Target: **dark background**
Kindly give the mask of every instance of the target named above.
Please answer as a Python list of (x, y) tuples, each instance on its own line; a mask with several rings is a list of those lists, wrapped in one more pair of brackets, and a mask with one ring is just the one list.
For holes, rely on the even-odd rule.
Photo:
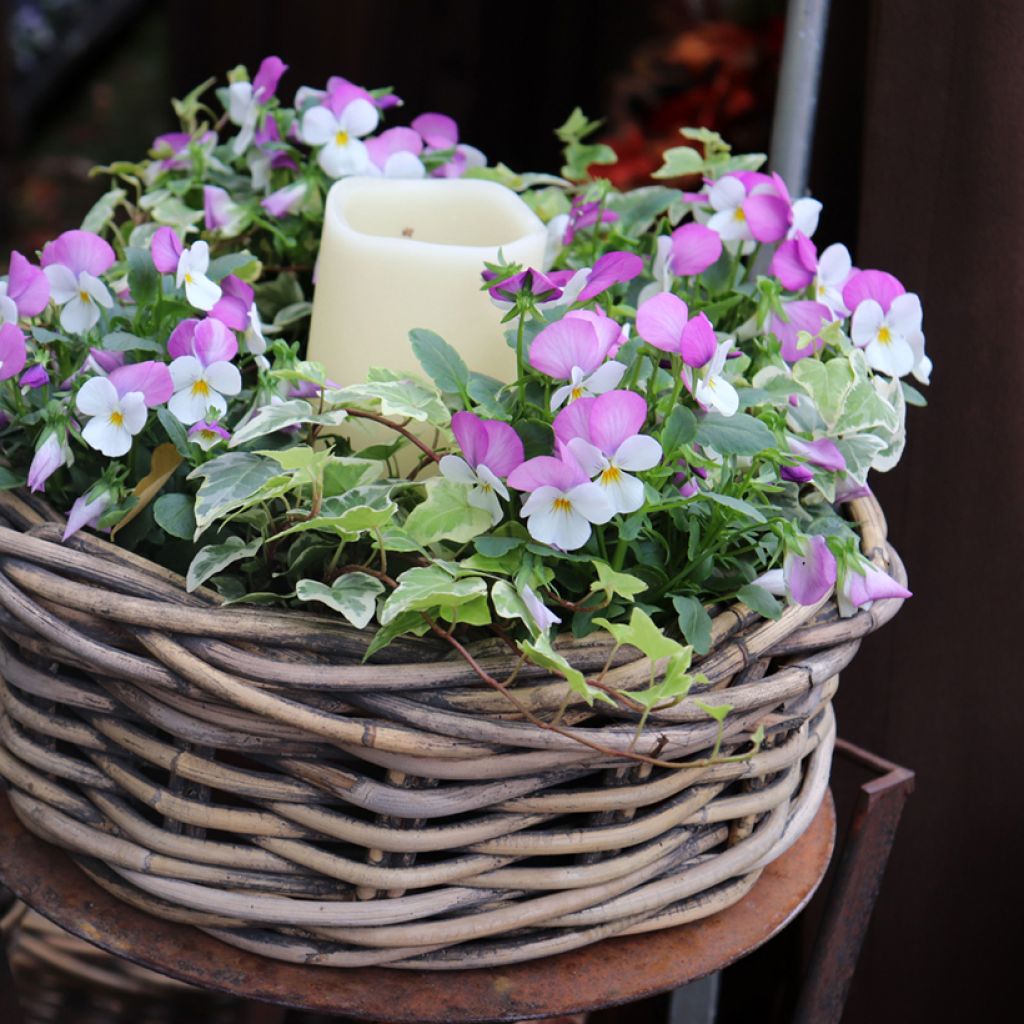
[[(844, 677), (838, 703), (841, 735), (917, 772), (919, 784), (906, 812), (849, 999), (846, 1024), (981, 1019), (1012, 993), (1021, 910), (1024, 804), (1017, 753), (1024, 730), (1016, 641), (1022, 610), (1024, 443), (1024, 64), (1024, 5), (1013, 0), (834, 0), (809, 190), (827, 204), (816, 242), (846, 241), (860, 266), (890, 269), (924, 300), (928, 348), (936, 367), (927, 410), (911, 410), (908, 450), (896, 473), (874, 481), (916, 594), (893, 623), (869, 641)], [(457, 117), (465, 140), (518, 169), (557, 170), (557, 148), (549, 132), (576, 105), (610, 118), (609, 131), (635, 184), (657, 162), (656, 145), (683, 123), (714, 123), (742, 149), (767, 146), (783, 3), (569, 2), (523, 5), (446, 2), (251, 2), (97, 3), (82, 31), (62, 33), (58, 51), (20, 74), (9, 53), (0, 91), (0, 242), (29, 250), (79, 220), (99, 186), (85, 172), (96, 161), (141, 154), (155, 134), (170, 127), (167, 97), (233, 65), (277, 52), (292, 66), (282, 91), (341, 73), (366, 86), (393, 84), (414, 113), (437, 108)], [(784, 1021), (811, 931), (799, 924), (724, 976), (722, 1021)], [(837, 770), (836, 789), (842, 797), (860, 780)], [(4, 2), (0, 12), (9, 27), (23, 5)], [(654, 1006), (620, 1019), (654, 1018)]]

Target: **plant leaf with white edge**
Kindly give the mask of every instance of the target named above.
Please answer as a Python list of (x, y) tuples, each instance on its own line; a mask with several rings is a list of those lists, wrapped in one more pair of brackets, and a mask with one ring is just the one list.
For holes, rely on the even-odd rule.
[(316, 580), (302, 579), (297, 583), (296, 596), (303, 601), (319, 601), (337, 612), (358, 629), (364, 629), (373, 618), (376, 610), (376, 597), (385, 590), (384, 585), (377, 579), (365, 573), (354, 572), (344, 574), (334, 581), (330, 587)]
[(411, 634), (418, 636), (424, 635), (430, 628), (429, 623), (417, 612), (407, 612), (397, 616), (386, 625), (376, 631), (363, 659), (365, 661), (381, 650), (385, 648), (394, 640), (400, 636)]
[(343, 540), (353, 540), (363, 533), (377, 529), (391, 522), (397, 511), (397, 506), (390, 496), (391, 487), (383, 485), (369, 485), (323, 501), (319, 516), (300, 522), (276, 534), (274, 539), (313, 530), (331, 533)]
[(671, 601), (676, 611), (681, 632), (697, 654), (704, 655), (710, 650), (712, 621), (703, 605), (697, 598), (690, 596), (674, 596)]
[(592, 706), (596, 699), (614, 705), (614, 701), (609, 695), (587, 683), (582, 672), (572, 666), (565, 657), (555, 651), (547, 634), (541, 634), (530, 641), (520, 641), (516, 646), (535, 664), (550, 670), (564, 678), (572, 691), (583, 697)]
[(768, 619), (776, 620), (781, 616), (783, 608), (780, 602), (768, 591), (762, 586), (752, 583), (744, 586), (737, 593), (738, 599), (759, 614)]
[(498, 580), (491, 587), (491, 598), (497, 615), (501, 618), (509, 620), (519, 618), (535, 636), (539, 631), (538, 626), (519, 593), (511, 584), (504, 580)]
[(365, 383), (354, 385), (328, 392), (326, 398), (331, 405), (378, 413), (386, 418), (403, 419), (407, 418), (446, 428), (450, 422), (450, 413), (436, 389), (428, 386), (424, 381), (411, 375), (404, 376), (381, 368), (372, 368), (370, 372), (372, 379)]
[(738, 412), (729, 418), (713, 412), (709, 412), (699, 420), (697, 430), (697, 440), (701, 445), (712, 448), (722, 455), (730, 454), (744, 456), (754, 456), (767, 449), (777, 448), (778, 443), (776, 437), (764, 422), (748, 414)]
[(433, 478), (426, 483), (426, 499), (411, 510), (405, 522), (404, 529), (416, 542), (424, 546), (443, 540), (464, 543), (486, 532), (491, 527), (491, 514), (486, 510), (471, 505), (469, 501), (470, 489), (466, 485), (440, 478)]
[(856, 375), (850, 360), (845, 357), (838, 357), (825, 362), (811, 358), (800, 360), (793, 368), (793, 378), (805, 388), (829, 430), (835, 428), (850, 392), (856, 384)]
[(652, 173), (652, 177), (658, 179), (670, 179), (704, 173), (705, 165), (704, 158), (696, 148), (687, 146), (669, 148), (663, 152), (663, 165)]
[(408, 611), (426, 611), (439, 608), (453, 609), (487, 595), (486, 581), (479, 577), (454, 578), (438, 566), (409, 568), (398, 577), (398, 586), (391, 594), (381, 610), (380, 621), (385, 626), (402, 613)]
[(653, 661), (679, 654), (686, 648), (679, 642), (667, 636), (642, 609), (634, 607), (628, 624), (611, 622), (605, 618), (594, 618), (594, 623), (610, 632), (618, 645), (628, 645), (636, 648)]
[(614, 570), (607, 563), (594, 559), (592, 563), (599, 578), (591, 583), (590, 592), (602, 592), (607, 598), (609, 602), (616, 597), (621, 597), (630, 602), (639, 594), (648, 589), (648, 585), (635, 576)]
[(335, 409), (319, 414), (315, 413), (309, 402), (304, 399), (293, 399), (282, 403), (264, 405), (244, 424), (235, 431), (229, 443), (229, 447), (236, 448), (255, 439), (298, 425), (313, 424), (328, 426), (338, 426), (348, 418), (344, 410)]
[(269, 482), (280, 475), (280, 466), (275, 461), (252, 453), (238, 452), (228, 452), (196, 468), (189, 474), (188, 479), (203, 479), (196, 497), (195, 515), (196, 519), (196, 537), (218, 519), (246, 504)]
[(187, 571), (186, 583), (188, 592), (192, 592), (209, 578), (233, 563), (245, 558), (254, 556), (262, 546), (263, 540), (259, 537), (246, 544), (240, 537), (230, 537), (225, 543), (204, 546), (194, 557)]
[(767, 521), (764, 515), (748, 502), (740, 498), (711, 491), (703, 493), (707, 499), (741, 514), (754, 521), (762, 524)]
[(461, 355), (436, 332), (424, 329), (415, 329), (410, 332), (410, 340), (413, 352), (427, 376), (431, 378), (441, 391), (462, 395), (466, 395), (469, 379), (469, 370)]
[(126, 191), (121, 188), (112, 188), (98, 199), (87, 213), (81, 224), (81, 230), (98, 233), (113, 219), (116, 209), (126, 197)]

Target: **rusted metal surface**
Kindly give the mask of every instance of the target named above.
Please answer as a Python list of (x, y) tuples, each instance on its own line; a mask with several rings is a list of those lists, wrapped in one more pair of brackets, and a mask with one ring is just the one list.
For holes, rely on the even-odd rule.
[(66, 853), (33, 837), (16, 819), (5, 796), (0, 793), (0, 879), (25, 902), (67, 930), (121, 957), (207, 989), (325, 1014), (334, 1013), (367, 1020), (405, 1022), (511, 1021), (565, 1015), (628, 1002), (679, 986), (724, 967), (757, 948), (785, 926), (807, 903), (827, 869), (835, 838), (835, 810), (829, 793), (810, 827), (796, 844), (766, 869), (750, 893), (736, 905), (708, 919), (657, 932), (609, 939), (578, 951), (500, 969), (439, 972), (370, 968), (353, 970), (295, 965), (263, 958), (226, 945), (189, 926), (160, 921), (115, 899), (83, 874)]
[(861, 786), (858, 803), (829, 895), (805, 981), (801, 991), (794, 1024), (838, 1024), (843, 1013), (850, 984), (880, 887), (904, 805), (914, 787), (914, 773), (843, 740), (837, 740), (836, 753), (871, 771), (876, 777)]

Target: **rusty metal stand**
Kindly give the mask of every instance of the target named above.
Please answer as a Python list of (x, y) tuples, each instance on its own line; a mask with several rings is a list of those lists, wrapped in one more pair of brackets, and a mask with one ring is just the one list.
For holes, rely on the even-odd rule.
[(836, 754), (874, 773), (876, 777), (861, 786), (859, 799), (836, 873), (829, 891), (824, 913), (815, 942), (813, 955), (799, 997), (793, 1024), (838, 1024), (844, 1009), (852, 978), (887, 864), (904, 806), (914, 787), (915, 773), (841, 739), (836, 743)]

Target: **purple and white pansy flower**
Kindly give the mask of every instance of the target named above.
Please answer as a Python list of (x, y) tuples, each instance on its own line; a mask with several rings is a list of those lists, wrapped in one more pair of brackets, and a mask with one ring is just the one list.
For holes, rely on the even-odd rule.
[(199, 240), (181, 251), (176, 270), (176, 286), (184, 288), (187, 301), (197, 309), (207, 312), (213, 308), (222, 296), (222, 288), (207, 276), (210, 261), (208, 244), (203, 240)]
[(436, 177), (460, 177), (470, 168), (486, 166), (486, 157), (479, 149), (459, 142), (458, 126), (454, 119), (441, 113), (428, 112), (420, 115), (412, 121), (411, 126), (421, 137), (428, 153), (433, 153), (453, 150), (452, 156), (444, 163), (434, 169), (431, 173)]
[(44, 490), (46, 482), (52, 474), (65, 465), (70, 465), (73, 461), (73, 456), (68, 442), (66, 426), (52, 428), (44, 434), (38, 444), (27, 475), (27, 485), (32, 493), (37, 493)]
[(688, 308), (685, 302), (670, 292), (661, 292), (644, 301), (637, 311), (636, 324), (638, 334), (647, 342), (660, 350), (680, 356), (687, 366), (698, 368), (709, 362), (715, 354), (717, 343), (712, 326), (704, 312), (688, 319)]
[(418, 179), (424, 177), (426, 172), (420, 156), (423, 150), (423, 140), (420, 134), (411, 127), (397, 126), (386, 130), (365, 142), (370, 159), (368, 173), (389, 178)]
[(735, 414), (739, 407), (739, 397), (734, 385), (724, 377), (724, 370), (735, 340), (730, 338), (716, 345), (714, 353), (710, 359), (699, 372), (684, 362), (682, 370), (682, 378), (687, 388), (704, 410), (712, 409), (727, 417)]
[(811, 466), (830, 472), (845, 473), (847, 469), (846, 459), (833, 440), (824, 437), (810, 441), (794, 436), (789, 436), (786, 441), (790, 451), (801, 458), (801, 462), (793, 466), (784, 466), (779, 470), (782, 478), (793, 482), (802, 483), (810, 481), (814, 475)]
[(302, 116), (300, 131), (301, 141), (318, 149), (317, 161), (326, 174), (333, 178), (368, 173), (372, 162), (363, 138), (375, 130), (379, 121), (379, 111), (365, 92), (354, 87), (347, 89), (340, 87), (329, 91), (324, 104), (311, 107)]
[(24, 367), (27, 359), (27, 352), (25, 335), (19, 327), (11, 323), (1, 323), (0, 328), (0, 381), (7, 380), (20, 374)]
[(244, 81), (234, 82), (229, 85), (228, 119), (241, 129), (231, 145), (236, 156), (244, 153), (253, 140), (260, 114), (265, 106), (274, 96), (280, 79), (288, 67), (277, 56), (270, 56), (263, 60), (252, 82)]
[(613, 390), (595, 398), (582, 398), (560, 412), (553, 425), (557, 440), (605, 493), (616, 514), (627, 514), (640, 508), (644, 500), (644, 485), (633, 474), (651, 469), (658, 465), (663, 455), (661, 446), (654, 438), (639, 433), (649, 413), (645, 398), (631, 391)]
[(524, 462), (523, 443), (512, 427), (506, 423), (492, 420), (484, 420), (469, 412), (458, 412), (452, 418), (452, 430), (464, 456), (450, 454), (443, 456), (440, 462), (440, 470), (444, 478), (470, 486), (469, 503), (490, 513), (493, 526), (501, 521), (503, 514), (498, 498), (508, 500), (510, 494), (502, 480)]
[(48, 304), (50, 297), (50, 286), (44, 271), (30, 263), (20, 252), (11, 251), (8, 278), (0, 282), (0, 323), (16, 324), (19, 319), (37, 316)]
[(566, 453), (562, 458), (539, 456), (526, 461), (509, 475), (508, 485), (518, 490), (530, 492), (522, 507), (522, 515), (526, 518), (528, 531), (534, 539), (565, 551), (575, 550), (585, 545), (592, 532), (592, 524), (604, 524), (614, 516), (614, 508), (605, 492), (593, 482), (571, 454)]
[(782, 358), (787, 362), (792, 363), (814, 355), (824, 347), (825, 342), (820, 336), (822, 328), (834, 320), (834, 313), (827, 305), (811, 300), (799, 300), (782, 304), (784, 317), (773, 312), (770, 321), (770, 329), (780, 341)]
[(41, 258), (43, 270), (48, 280), (53, 301), (61, 308), (60, 322), (63, 329), (72, 334), (85, 333), (97, 324), (100, 318), (100, 308), (112, 308), (113, 300), (105, 284), (100, 278), (117, 260), (113, 248), (95, 233), (81, 230), (72, 230), (64, 233), (44, 248)]
[(896, 598), (905, 599), (912, 596), (911, 592), (886, 573), (861, 556), (855, 559), (845, 558), (841, 567), (837, 592), (838, 607), (841, 617), (848, 617), (856, 613), (859, 608), (869, 609), (874, 601), (879, 599)]
[(304, 181), (295, 181), (271, 193), (261, 200), (260, 205), (269, 214), (278, 219), (295, 214), (300, 210), (308, 192), (308, 184)]
[(932, 363), (925, 354), (921, 304), (917, 294), (906, 292), (904, 286), (890, 274), (875, 270), (862, 270), (852, 276), (843, 288), (843, 301), (852, 312), (851, 335), (854, 344), (861, 348), (870, 367), (892, 377), (902, 377), (912, 372), (919, 381), (928, 383)]
[(190, 427), (187, 433), (188, 440), (196, 444), (205, 451), (209, 451), (216, 446), (230, 440), (231, 434), (227, 429), (214, 420), (199, 420)]
[(529, 354), (530, 366), (552, 378), (569, 382), (553, 391), (550, 402), (552, 412), (565, 403), (586, 396), (595, 396), (616, 388), (626, 370), (625, 364), (606, 358), (613, 346), (621, 344), (622, 329), (614, 320), (592, 314), (571, 313), (544, 328), (533, 341)]
[(837, 560), (822, 535), (800, 536), (788, 544), (781, 569), (768, 570), (753, 582), (777, 596), (786, 596), (794, 603), (806, 606), (814, 605), (826, 597), (836, 583), (837, 575)]
[(82, 430), (82, 436), (89, 445), (109, 457), (120, 457), (130, 450), (133, 438), (144, 428), (148, 417), (148, 410), (167, 401), (173, 391), (171, 375), (166, 365), (155, 360), (118, 367), (106, 377), (92, 377), (83, 384), (76, 397), (76, 406), (79, 412), (90, 418)]
[(226, 396), (236, 396), (242, 388), (241, 373), (232, 362), (238, 351), (238, 344), (234, 334), (219, 320), (209, 317), (198, 322), (184, 321), (172, 335), (167, 348), (173, 359), (169, 368), (174, 392), (168, 404), (169, 411), (182, 423), (190, 425), (202, 420), (222, 417), (227, 411)]
[(113, 496), (104, 481), (100, 481), (91, 488), (86, 493), (75, 500), (68, 513), (66, 526), (61, 539), (65, 541), (86, 526), (94, 527), (113, 501)]
[(248, 217), (244, 208), (232, 200), (230, 195), (225, 189), (218, 186), (206, 185), (203, 189), (204, 211), (204, 226), (207, 231), (217, 233), (220, 237), (228, 238), (239, 234), (246, 224)]

